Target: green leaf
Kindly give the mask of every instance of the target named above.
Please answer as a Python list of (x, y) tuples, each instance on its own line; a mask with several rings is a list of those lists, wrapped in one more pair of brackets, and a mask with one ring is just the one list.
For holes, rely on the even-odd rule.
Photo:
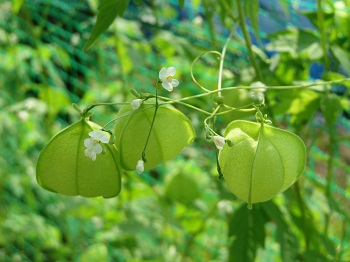
[(259, 28), (259, 0), (253, 0), (249, 1), (244, 1), (245, 15), (249, 18), (254, 31), (255, 36), (259, 41), (260, 43)]
[(309, 262), (326, 262), (333, 261), (335, 260), (330, 260), (325, 256), (324, 255), (319, 253), (315, 251), (309, 251), (305, 251), (302, 255), (301, 253), (302, 261)]
[(297, 95), (294, 98), (288, 110), (287, 109), (287, 113), (292, 115), (291, 122), (291, 123), (295, 125), (299, 125), (299, 126), (304, 124), (311, 118), (315, 111), (319, 109), (320, 97), (319, 93), (316, 92), (311, 90), (303, 90), (301, 91), (297, 91)]
[(290, 14), (288, 5), (288, 1), (286, 0), (281, 0), (279, 1), (285, 14), (287, 17), (288, 19), (290, 16)]
[(39, 93), (39, 98), (43, 101), (48, 105), (49, 112), (52, 116), (56, 116), (57, 113), (62, 110), (68, 107), (71, 103), (71, 102), (67, 93), (65, 89), (56, 88), (47, 86), (40, 86)]
[(281, 255), (282, 261), (288, 262), (292, 262), (297, 261), (298, 249), (298, 241), (297, 237), (293, 233), (284, 218), (284, 216), (277, 205), (271, 201), (269, 201), (262, 204), (261, 203), (261, 207), (265, 210), (265, 212), (269, 217), (269, 218), (276, 223), (277, 229), (277, 234), (276, 239), (280, 246)]
[(229, 222), (229, 238), (233, 239), (229, 249), (229, 257), (228, 261), (237, 262), (254, 262), (257, 250), (260, 247), (264, 247), (265, 235), (265, 231), (264, 226), (267, 221), (266, 217), (262, 209), (258, 206), (250, 211), (246, 205), (242, 205), (239, 209), (235, 211), (232, 217)]
[(24, 0), (13, 0), (12, 3), (12, 12), (15, 14), (17, 14), (21, 8), (24, 2)]
[(101, 144), (107, 154), (98, 155), (94, 162), (83, 153), (85, 149), (84, 140), (89, 137), (88, 133), (94, 129), (101, 129), (98, 125), (81, 119), (81, 120), (63, 130), (53, 137), (41, 152), (37, 163), (36, 174), (37, 180), (40, 186), (50, 191), (71, 196), (79, 195), (87, 197), (92, 197), (101, 196), (108, 198), (118, 195), (121, 189), (121, 171), (118, 161), (118, 152), (114, 147), (107, 144)]
[(185, 2), (185, 0), (178, 0), (179, 4), (181, 8), (184, 8)]
[[(175, 157), (187, 146), (194, 140), (194, 130), (191, 123), (187, 117), (179, 111), (169, 106), (159, 106), (156, 117), (146, 150), (146, 156), (145, 169), (149, 169), (153, 168), (163, 161), (171, 159)], [(132, 114), (122, 118), (116, 122), (114, 132), (116, 139), (115, 145), (119, 149), (120, 153), (122, 167), (127, 170), (135, 170), (137, 162), (141, 157), (149, 132), (155, 110), (155, 107), (150, 104), (143, 104), (137, 111), (133, 111), (130, 106), (125, 106), (120, 109), (118, 117), (133, 112)], [(140, 110), (148, 107), (150, 107), (146, 110)]]
[(99, 6), (98, 10), (99, 10), (96, 23), (94, 27), (91, 35), (86, 44), (84, 48), (84, 51), (88, 51), (92, 46), (101, 34), (105, 32), (112, 23), (117, 16), (117, 15), (122, 16), (128, 6), (129, 0), (102, 0), (100, 5)]
[(342, 108), (339, 97), (337, 95), (333, 94), (327, 94), (322, 97), (321, 102), (321, 106), (322, 112), (328, 126), (331, 126), (337, 122), (337, 120)]
[(219, 154), (219, 162), (226, 182), (231, 192), (246, 202), (250, 207), (252, 203), (263, 202), (271, 199), (278, 194), (286, 190), (301, 174), (304, 169), (306, 160), (306, 150), (303, 141), (296, 135), (287, 131), (266, 125), (242, 120), (238, 120), (230, 123), (225, 132), (225, 139), (233, 142), (234, 146), (230, 147), (226, 144)]
[(92, 245), (85, 249), (85, 250), (80, 256), (79, 262), (100, 261), (109, 261), (109, 257), (108, 250), (105, 244), (101, 243), (97, 243), (97, 244)]
[(332, 51), (335, 57), (336, 57), (340, 64), (347, 73), (348, 74), (350, 74), (350, 53), (346, 51), (340, 47), (336, 45), (332, 45), (331, 48)]

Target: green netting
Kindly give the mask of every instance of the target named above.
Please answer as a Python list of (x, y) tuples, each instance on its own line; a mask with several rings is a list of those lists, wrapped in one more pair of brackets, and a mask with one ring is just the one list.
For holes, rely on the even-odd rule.
[[(132, 73), (124, 75), (112, 65), (123, 63), (117, 52), (109, 47), (109, 52), (101, 51), (97, 48), (89, 53), (82, 52), (83, 46), (93, 26), (92, 12), (86, 1), (55, 1), (44, 0), (40, 1), (25, 1), (26, 10), (20, 13), (20, 16), (7, 16), (0, 20), (0, 29), (13, 33), (26, 45), (45, 53), (45, 43), (53, 43), (69, 55), (66, 58), (60, 54), (56, 54), (58, 58), (68, 60), (56, 67), (57, 75), (55, 80), (54, 74), (40, 75), (34, 66), (30, 72), (31, 80), (37, 78), (38, 82), (43, 82), (50, 86), (57, 86), (57, 82), (61, 84), (60, 88), (64, 88), (72, 102), (79, 102), (84, 96), (85, 92), (91, 88), (89, 80), (93, 80), (103, 83), (109, 83), (114, 80), (126, 90), (131, 87), (141, 87), (151, 90), (151, 83), (145, 82), (144, 79), (150, 79), (157, 75), (151, 66), (140, 66), (132, 68)], [(143, 31), (171, 30), (174, 35), (184, 39), (189, 43), (193, 43), (197, 50), (205, 51), (212, 48), (211, 34), (209, 29), (206, 25), (194, 33), (190, 21), (203, 14), (203, 9), (199, 7), (188, 10), (187, 17), (182, 19), (177, 16), (159, 19), (158, 24), (142, 23)], [(235, 41), (230, 44), (225, 63), (229, 69), (233, 71), (250, 64), (248, 53), (243, 43)], [(8, 206), (12, 202), (19, 212), (31, 212), (39, 209), (45, 216), (48, 223), (54, 223), (53, 214), (50, 219), (50, 213), (45, 211), (45, 204), (35, 202), (35, 195), (31, 195), (33, 206), (29, 206), (12, 194), (6, 193), (4, 199), (1, 199), (1, 206)], [(315, 172), (315, 162), (320, 161), (326, 162), (329, 157), (325, 152), (316, 147), (312, 147), (309, 156), (309, 167), (305, 173), (306, 177), (322, 187), (326, 186), (326, 179)], [(273, 11), (268, 11), (261, 9), (261, 15), (277, 23), (289, 26), (299, 22), (297, 12), (289, 12), (290, 18), (287, 22), (277, 9)], [(35, 254), (37, 247), (24, 240), (19, 246), (11, 245), (12, 253), (21, 253), (24, 259), (29, 261), (42, 258), (35, 258), (24, 254)], [(313, 11), (317, 9), (314, 1), (297, 1), (287, 0), (287, 4), (304, 10)], [(152, 51), (142, 57), (146, 65), (156, 64), (155, 68), (159, 68), (162, 62)], [(218, 33), (214, 43), (219, 49), (224, 45), (228, 32), (218, 26)], [(138, 10), (136, 6), (130, 6), (122, 20), (131, 21), (138, 18)], [(335, 192), (350, 200), (350, 194), (340, 186), (333, 182), (331, 188), (332, 192)], [(348, 164), (336, 156), (334, 163), (336, 168), (342, 169), (349, 174), (350, 168)], [(142, 178), (152, 185), (160, 182), (149, 173), (142, 174)], [(338, 122), (350, 133), (350, 121), (343, 116)], [(101, 37), (97, 46), (105, 44), (114, 32), (110, 31)], [(43, 28), (41, 32), (33, 32), (30, 27), (27, 15), (35, 25), (39, 25)], [(10, 104), (21, 99), (15, 96), (8, 97), (1, 96)], [(205, 75), (204, 80), (216, 82), (217, 75)], [(5, 159), (9, 159), (13, 156), (6, 149), (0, 152)], [(4, 258), (0, 256), (0, 260), (8, 261), (14, 257), (5, 254)], [(175, 8), (179, 9), (177, 1), (168, 1)], [(208, 246), (200, 241), (199, 246), (205, 250)], [(337, 10), (350, 12), (349, 9), (337, 7)], [(209, 248), (208, 252), (215, 254), (217, 250)], [(349, 148), (349, 140), (341, 143)], [(11, 89), (8, 85), (0, 88), (0, 95), (2, 88)], [(7, 166), (19, 165), (14, 161)], [(118, 253), (119, 258), (123, 261), (123, 255)], [(135, 40), (144, 40), (134, 35)], [(63, 123), (67, 124), (66, 119), (60, 119)], [(267, 36), (261, 30), (261, 37)], [(6, 50), (0, 47), (0, 54)], [(90, 245), (94, 240), (86, 240)], [(215, 17), (219, 24), (220, 17)], [(7, 66), (0, 64), (0, 69)], [(32, 84), (29, 78), (27, 84)], [(103, 63), (96, 63), (96, 61), (103, 61)], [(337, 238), (335, 242), (341, 242)], [(191, 85), (192, 90), (196, 89)], [(193, 54), (194, 57), (199, 54)]]

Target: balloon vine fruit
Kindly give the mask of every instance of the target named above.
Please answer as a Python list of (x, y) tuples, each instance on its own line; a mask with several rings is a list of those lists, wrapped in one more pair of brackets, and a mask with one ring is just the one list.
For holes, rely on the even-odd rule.
[[(145, 153), (145, 169), (150, 169), (156, 167), (161, 161), (172, 159), (178, 155), (181, 151), (193, 141), (195, 134), (191, 123), (187, 117), (179, 111), (172, 107), (163, 105), (158, 108), (156, 117)], [(129, 114), (128, 116), (124, 117), (117, 121), (114, 130), (115, 140), (115, 144), (120, 153), (120, 160), (122, 167), (126, 170), (135, 170), (138, 160), (140, 160), (150, 130), (155, 108), (150, 104), (142, 104), (139, 109), (135, 111), (129, 106), (122, 107), (118, 113), (118, 116)], [(149, 109), (141, 110), (149, 107)]]
[(91, 131), (101, 129), (101, 127), (94, 123), (86, 120), (82, 119), (66, 128), (53, 137), (40, 154), (37, 164), (36, 175), (39, 185), (50, 191), (66, 195), (73, 196), (80, 195), (86, 197), (91, 197), (102, 196), (106, 198), (117, 196), (121, 189), (121, 170), (119, 162), (119, 155), (115, 147), (107, 144), (101, 144), (107, 154), (99, 154), (94, 162), (85, 155), (84, 139), (88, 138)]
[(226, 129), (225, 134), (225, 139), (233, 142), (232, 148), (226, 144), (219, 154), (219, 163), (226, 182), (231, 192), (246, 202), (247, 202), (249, 207), (254, 203), (267, 201), (284, 191), (296, 181), (304, 169), (306, 161), (306, 150), (303, 141), (296, 135), (287, 131), (266, 125), (267, 124), (249, 122), (249, 121), (238, 120), (230, 123)]

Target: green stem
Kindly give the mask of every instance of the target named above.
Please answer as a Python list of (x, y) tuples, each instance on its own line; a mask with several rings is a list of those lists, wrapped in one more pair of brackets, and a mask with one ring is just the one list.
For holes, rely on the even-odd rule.
[[(219, 90), (215, 90), (209, 91), (205, 93), (174, 100), (172, 100), (169, 98), (159, 96), (160, 99), (168, 101), (168, 102), (158, 105), (159, 106), (169, 104), (178, 103), (187, 106), (200, 112), (204, 114), (210, 115), (212, 114), (201, 109), (186, 103), (183, 103), (183, 101), (207, 96), (215, 94), (219, 92), (219, 91), (224, 92), (232, 90), (245, 89), (258, 89), (261, 87), (243, 86), (238, 86), (234, 87), (226, 87)], [(282, 86), (267, 86), (268, 89), (280, 90), (293, 89), (312, 89), (309, 87), (320, 86), (325, 85), (325, 86), (337, 83), (342, 83), (350, 80), (350, 77), (345, 79), (341, 79), (308, 84), (306, 85)], [(130, 103), (124, 102), (117, 103), (99, 103), (93, 104), (84, 109), (85, 114), (86, 113), (93, 108), (97, 106), (112, 105), (116, 105), (120, 104), (124, 105)], [(231, 111), (242, 111), (247, 112), (256, 110), (254, 108), (248, 109), (242, 109), (251, 105), (252, 104), (245, 106), (237, 108), (232, 108), (227, 111), (216, 114), (219, 115), (225, 114)], [(105, 124), (103, 128), (115, 121), (132, 114), (138, 112), (136, 109), (135, 111), (129, 112), (117, 118), (113, 119)], [(138, 110), (140, 111), (147, 110), (155, 107), (154, 105), (149, 107)], [(153, 96), (151, 95), (148, 97), (150, 98)]]
[[(342, 83), (348, 81), (350, 81), (350, 77), (345, 79), (341, 79), (329, 81), (320, 82), (301, 85), (285, 86), (266, 86), (266, 87), (269, 91), (270, 89), (277, 90), (299, 89), (313, 89), (309, 87), (328, 85), (329, 85), (337, 83)], [(173, 100), (177, 102), (180, 101), (184, 101), (196, 98), (203, 97), (210, 95), (215, 94), (219, 92), (224, 92), (232, 90), (245, 89), (259, 89), (262, 87), (246, 86), (237, 86), (233, 87), (227, 87), (223, 88), (220, 90), (212, 90), (205, 93), (200, 94), (183, 98), (175, 100)], [(316, 91), (321, 91), (318, 89), (316, 89)], [(325, 91), (329, 90), (325, 88)]]
[(298, 203), (301, 214), (302, 224), (302, 229), (303, 231), (306, 248), (306, 250), (309, 250), (309, 232), (306, 221), (307, 221), (304, 203), (301, 194), (299, 185), (299, 181), (297, 181), (294, 185), (295, 190), (297, 197), (297, 203)]
[(105, 124), (102, 128), (105, 129), (106, 127), (107, 126), (112, 123), (127, 116), (128, 116), (140, 111), (144, 111), (155, 107), (155, 105), (152, 105), (149, 107), (136, 110), (130, 111), (126, 113), (121, 116), (111, 120)]
[(339, 261), (340, 262), (342, 257), (343, 250), (343, 246), (346, 238), (348, 226), (348, 224), (345, 218), (344, 219), (342, 223), (342, 234), (341, 236), (339, 248), (337, 248), (337, 252), (335, 257), (335, 261)]
[[(329, 125), (330, 134), (329, 135), (329, 157), (327, 162), (327, 166), (326, 185), (325, 192), (327, 199), (331, 199), (332, 198), (331, 189), (333, 174), (334, 161), (335, 153), (335, 149), (336, 129), (331, 125)], [(325, 224), (324, 233), (327, 237), (328, 232), (330, 216), (328, 212), (325, 216)]]
[(145, 163), (146, 162), (145, 153), (149, 140), (153, 127), (156, 117), (156, 116), (158, 109), (158, 83), (156, 86), (156, 99), (155, 110), (152, 121), (148, 136), (143, 150), (142, 153), (142, 159)]
[(185, 257), (187, 257), (189, 255), (190, 249), (192, 246), (197, 235), (199, 235), (205, 228), (207, 221), (211, 216), (215, 214), (215, 212), (217, 209), (217, 205), (219, 201), (215, 203), (215, 204), (209, 211), (205, 217), (203, 218), (199, 227), (198, 230), (197, 230), (191, 234), (189, 239), (186, 244), (186, 246), (184, 252), (183, 252)]
[(329, 62), (327, 52), (327, 38), (324, 25), (324, 16), (322, 8), (322, 0), (317, 0), (317, 14), (318, 28), (320, 33), (321, 43), (322, 49), (324, 54), (323, 55), (323, 59), (325, 67), (325, 72), (328, 72), (329, 70)]
[(221, 96), (222, 82), (223, 68), (224, 60), (226, 53), (227, 47), (232, 35), (232, 33), (230, 33), (230, 34), (226, 41), (221, 54), (220, 61), (219, 73), (218, 82), (218, 94), (219, 98)]
[(209, 0), (209, 4), (207, 0), (203, 0), (203, 2), (205, 10), (205, 17), (207, 18), (209, 29), (210, 34), (211, 42), (213, 48), (216, 49), (216, 41), (215, 37), (216, 35), (216, 31), (214, 30), (213, 15), (213, 9), (210, 5), (211, 0), (210, 2)]
[(95, 107), (100, 106), (105, 106), (122, 105), (126, 105), (131, 103), (125, 102), (112, 102), (110, 103), (98, 103), (92, 104), (86, 107), (83, 111), (83, 115), (87, 115), (85, 114), (89, 112), (89, 111)]
[(252, 64), (256, 73), (256, 75), (259, 81), (264, 82), (263, 79), (262, 75), (254, 57), (254, 53), (253, 53), (251, 40), (249, 34), (247, 30), (247, 26), (246, 25), (244, 12), (241, 4), (241, 0), (236, 0), (237, 9), (239, 17), (239, 23), (245, 40), (248, 51), (249, 57)]
[[(210, 115), (211, 113), (199, 108), (194, 106), (187, 103), (182, 102), (177, 100), (173, 100), (169, 98), (160, 96), (157, 97), (160, 99), (165, 101), (169, 101), (163, 104), (175, 104), (174, 103), (180, 104), (185, 106), (196, 110), (204, 114)], [(160, 105), (159, 106), (163, 105), (162, 104)]]
[[(217, 114), (217, 110), (218, 112), (221, 107), (221, 105), (218, 105), (209, 117), (208, 117), (204, 120), (204, 124), (206, 128), (210, 130), (212, 134), (217, 135), (218, 135), (210, 126), (207, 122), (209, 121), (207, 120), (214, 118)], [(213, 129), (214, 127), (215, 119), (213, 122)]]
[(195, 58), (192, 63), (191, 66), (190, 74), (192, 79), (196, 85), (200, 87), (200, 88), (206, 92), (210, 92), (209, 90), (204, 87), (200, 84), (199, 83), (194, 76), (193, 72), (193, 68), (194, 66), (200, 58), (207, 54), (216, 54), (220, 56), (221, 58), (221, 53), (216, 51), (207, 51), (200, 55)]

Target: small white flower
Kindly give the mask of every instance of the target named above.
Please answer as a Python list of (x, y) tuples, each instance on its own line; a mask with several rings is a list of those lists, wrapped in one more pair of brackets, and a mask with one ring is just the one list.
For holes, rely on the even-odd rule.
[(142, 159), (138, 161), (136, 167), (137, 172), (140, 174), (144, 171), (144, 162)]
[(217, 205), (218, 209), (219, 209), (227, 213), (232, 213), (233, 211), (232, 203), (230, 201), (226, 200), (221, 200)]
[(85, 139), (84, 141), (84, 145), (86, 148), (85, 152), (84, 152), (87, 157), (92, 159), (93, 161), (96, 160), (96, 155), (102, 153), (103, 150), (101, 144), (100, 146), (100, 142), (103, 143), (108, 143), (109, 139), (107, 135), (101, 130), (94, 130), (96, 131), (91, 131), (89, 134), (90, 138)]
[(134, 99), (130, 104), (133, 110), (137, 110), (139, 108), (143, 101), (142, 99)]
[(224, 138), (224, 137), (217, 135), (215, 136), (213, 136), (213, 140), (216, 146), (219, 150), (222, 150), (226, 142)]
[[(251, 85), (249, 86), (256, 87), (266, 87), (266, 85), (260, 81), (255, 82), (251, 83)], [(264, 91), (266, 90), (263, 88), (261, 88), (265, 90)]]
[(260, 102), (262, 102), (264, 99), (264, 93), (266, 90), (266, 89), (262, 87), (266, 87), (267, 86), (263, 83), (259, 81), (253, 83), (249, 86), (256, 87), (260, 87), (262, 88), (254, 89), (250, 90), (248, 94), (248, 96)]
[(177, 79), (173, 79), (173, 77), (176, 73), (176, 69), (173, 67), (169, 67), (168, 69), (164, 67), (160, 70), (159, 75), (159, 79), (161, 80), (163, 88), (170, 92), (174, 89), (173, 88), (178, 86), (179, 85), (179, 81)]

